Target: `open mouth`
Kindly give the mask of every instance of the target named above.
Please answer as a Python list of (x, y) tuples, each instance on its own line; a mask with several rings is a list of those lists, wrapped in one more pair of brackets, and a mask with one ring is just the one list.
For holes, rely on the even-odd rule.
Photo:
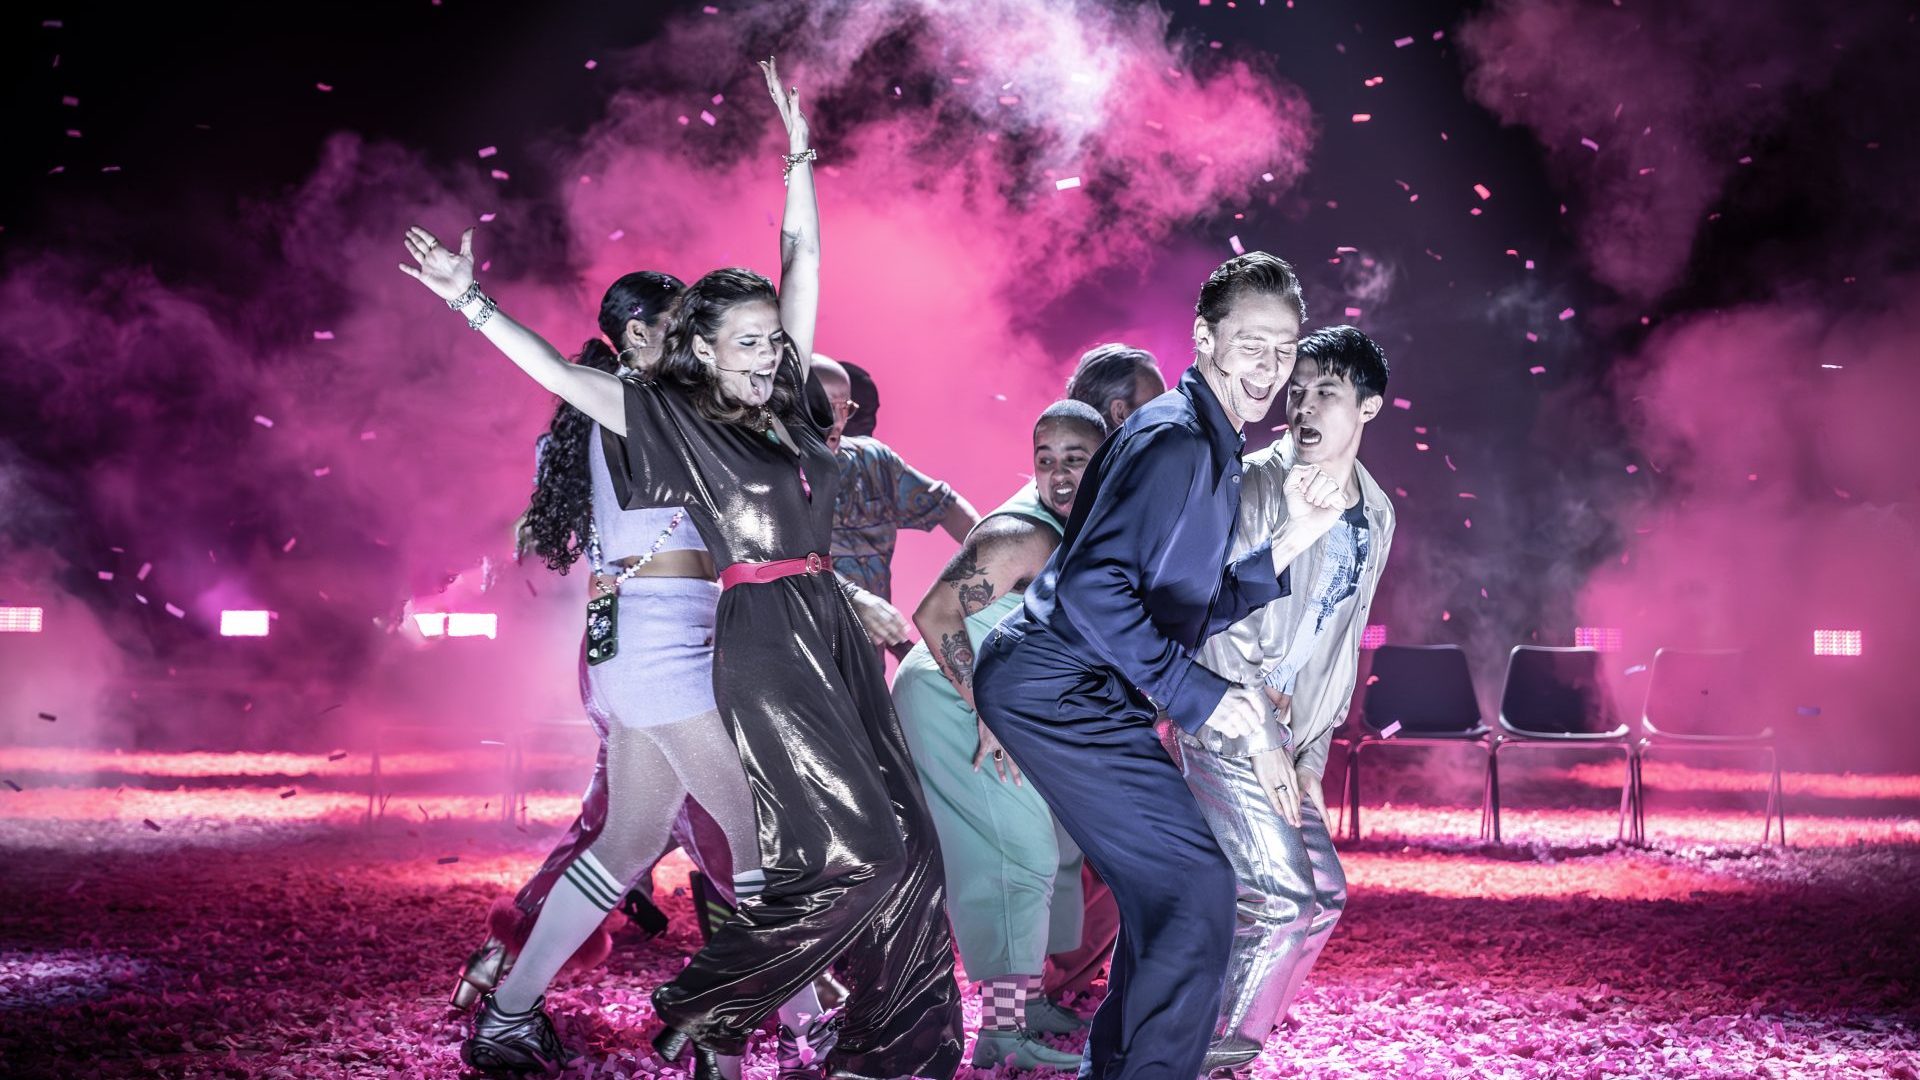
[(1243, 377), (1238, 380), (1244, 394), (1253, 401), (1265, 401), (1271, 396), (1273, 389), (1273, 384), (1257, 384)]
[(1292, 427), (1297, 445), (1303, 448), (1315, 446), (1321, 442), (1323, 436), (1321, 432), (1311, 426), (1297, 423)]
[(1056, 506), (1066, 506), (1071, 504), (1077, 488), (1070, 485), (1068, 486), (1057, 486), (1050, 488), (1048, 492), (1050, 501)]

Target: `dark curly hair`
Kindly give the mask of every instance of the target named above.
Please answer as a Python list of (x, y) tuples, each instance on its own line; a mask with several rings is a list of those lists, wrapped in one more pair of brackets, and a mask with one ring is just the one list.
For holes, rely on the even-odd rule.
[[(589, 439), (595, 435), (595, 423), (586, 415), (561, 400), (545, 434), (539, 440), (539, 461), (534, 493), (526, 515), (526, 526), (532, 537), (532, 548), (552, 570), (565, 574), (582, 553), (592, 513)], [(686, 287), (678, 278), (658, 271), (640, 271), (617, 278), (603, 296), (597, 323), (604, 337), (589, 339), (574, 362), (615, 374), (621, 374), (620, 356), (608, 342), (619, 342), (629, 320), (652, 323)]]
[[(762, 301), (778, 305), (778, 294), (770, 279), (754, 271), (742, 268), (725, 268), (711, 271), (681, 293), (670, 310), (657, 372), (661, 381), (684, 389), (702, 415), (716, 422), (745, 425), (755, 411), (723, 396), (717, 374), (693, 352), (696, 336), (711, 343), (719, 339), (721, 322), (731, 309), (743, 303)], [(784, 356), (775, 373), (773, 392), (764, 407), (783, 419), (794, 414), (803, 390), (794, 380), (802, 368), (790, 342), (783, 347)]]

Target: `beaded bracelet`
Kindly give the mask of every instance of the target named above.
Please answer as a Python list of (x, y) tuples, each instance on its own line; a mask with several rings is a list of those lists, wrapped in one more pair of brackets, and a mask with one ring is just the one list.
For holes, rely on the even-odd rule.
[(471, 316), (467, 316), (467, 324), (470, 330), (479, 331), (491, 318), (497, 310), (497, 303), (491, 298), (483, 293), (479, 294), (482, 305), (478, 312)]
[(483, 295), (476, 279), (467, 288), (459, 297), (445, 301), (451, 310), (458, 311)]
[(817, 160), (817, 153), (812, 147), (796, 153), (783, 155), (783, 183), (789, 183), (793, 169), (799, 164), (812, 162)]

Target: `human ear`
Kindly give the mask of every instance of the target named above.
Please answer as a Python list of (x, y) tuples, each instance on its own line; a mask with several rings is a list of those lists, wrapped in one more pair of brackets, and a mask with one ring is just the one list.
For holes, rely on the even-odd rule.
[(1368, 422), (1378, 415), (1384, 403), (1384, 395), (1373, 395), (1360, 402), (1359, 410), (1362, 423)]
[(628, 321), (624, 329), (624, 337), (629, 348), (645, 348), (649, 345), (648, 327), (642, 320), (635, 318)]
[(1213, 349), (1213, 336), (1211, 328), (1204, 317), (1196, 315), (1193, 330), (1193, 338), (1197, 355), (1211, 356)]

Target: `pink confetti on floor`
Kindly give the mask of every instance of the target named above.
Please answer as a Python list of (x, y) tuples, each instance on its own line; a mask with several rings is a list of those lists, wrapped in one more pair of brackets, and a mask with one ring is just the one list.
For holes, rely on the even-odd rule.
[[(1920, 904), (1920, 777), (1787, 774), (1791, 848), (1760, 846), (1756, 773), (1648, 762), (1650, 848), (1613, 846), (1619, 766), (1527, 764), (1503, 779), (1505, 846), (1478, 841), (1478, 774), (1406, 767), (1415, 751), (1368, 757), (1361, 839), (1338, 841), (1351, 888), (1347, 912), (1298, 1004), (1248, 1077), (1915, 1077), (1920, 1046), (1911, 978), (1920, 961), (1910, 915)], [(575, 807), (578, 763), (550, 762), (554, 789), (531, 796), (526, 831), (499, 823), (497, 791), (477, 790), (482, 750), (385, 754), (384, 781), (406, 811), (367, 820), (365, 754), (111, 752), (19, 747), (0, 752), (23, 791), (0, 791), (0, 857), (10, 869), (8, 916), (0, 925), (0, 1015), (33, 1021), (0, 1025), (0, 1055), (13, 1075), (458, 1078), (462, 1022), (443, 1005), (458, 963), (477, 942), (485, 907), (529, 872)], [(573, 1057), (559, 1076), (678, 1079), (645, 1048), (656, 1027), (646, 995), (699, 943), (678, 854), (657, 871), (655, 894), (672, 925), (651, 941), (622, 926), (608, 965), (558, 979), (547, 1004)], [(751, 1044), (747, 1080), (775, 1080), (770, 1037)], [(976, 993), (964, 998), (968, 1032), (979, 1023)], [(1340, 827), (1337, 771), (1326, 792)], [(961, 1068), (962, 1080), (1010, 1073)]]

